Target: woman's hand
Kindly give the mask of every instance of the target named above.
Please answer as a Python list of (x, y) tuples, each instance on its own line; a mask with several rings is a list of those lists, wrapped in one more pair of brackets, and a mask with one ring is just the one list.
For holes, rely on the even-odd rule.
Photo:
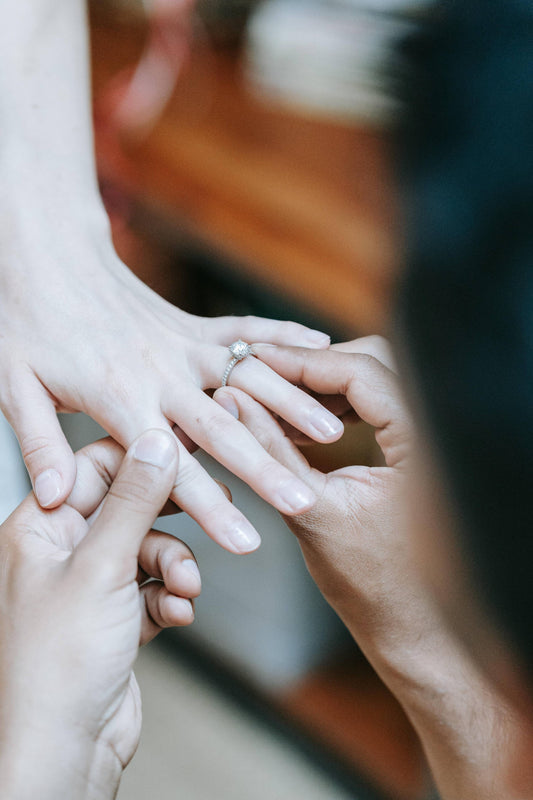
[[(290, 515), (310, 506), (314, 499), (310, 489), (264, 451), (249, 432), (203, 392), (218, 387), (230, 355), (226, 347), (237, 339), (327, 347), (328, 337), (298, 325), (254, 319), (197, 320), (170, 305), (134, 277), (113, 252), (107, 218), (99, 198), (94, 161), (89, 93), (86, 11), (85, 0), (34, 0), (22, 6), (6, 6), (0, 33), (0, 117), (3, 121), (0, 148), (0, 406), (16, 431), (39, 503), (50, 509), (65, 501), (75, 481), (75, 460), (55, 418), (57, 411), (85, 411), (125, 447), (150, 426), (173, 430), (188, 444), (195, 442), (240, 477), (279, 510)], [(234, 552), (247, 552), (259, 546), (259, 535), (184, 447), (180, 447), (181, 459), (180, 481), (173, 498), (221, 545)], [(318, 441), (331, 441), (341, 435), (342, 425), (312, 399), (250, 357), (233, 370), (230, 383), (248, 392)]]
[(136, 440), (127, 455), (110, 439), (95, 443), (77, 454), (77, 478), (72, 494), (60, 508), (44, 512), (31, 494), (2, 526), (0, 534), (0, 749), (0, 769), (5, 797), (54, 799), (61, 798), (114, 798), (120, 773), (135, 752), (140, 732), (141, 716), (139, 691), (132, 669), (139, 646), (149, 641), (164, 627), (191, 624), (194, 614), (191, 599), (200, 593), (200, 576), (191, 550), (171, 535), (149, 531), (176, 481), (178, 455), (174, 436), (152, 429)]
[[(57, 411), (85, 411), (125, 448), (145, 429), (156, 427), (175, 431), (189, 449), (191, 440), (226, 466), (284, 514), (298, 513), (314, 503), (313, 491), (263, 449), (250, 432), (204, 393), (219, 386), (230, 355), (226, 345), (239, 338), (318, 347), (328, 346), (328, 337), (297, 324), (248, 317), (210, 319), (193, 317), (170, 305), (136, 278), (114, 255), (103, 217), (89, 236), (89, 225), (74, 227), (72, 220), (65, 221), (66, 235), (58, 252), (56, 231), (51, 235), (45, 230), (48, 220), (28, 205), (16, 217), (24, 219), (24, 233), (3, 237), (1, 259), (0, 404), (17, 435), (40, 505), (51, 509), (66, 500), (75, 479), (75, 461), (57, 420)], [(248, 552), (259, 545), (259, 534), (229, 501), (185, 447), (180, 445), (182, 470), (173, 499), (200, 524), (213, 539), (232, 552)], [(236, 365), (231, 374), (230, 383), (245, 391), (313, 439), (326, 442), (340, 437), (343, 425), (317, 402), (256, 358), (251, 357)], [(73, 228), (83, 233), (72, 237)]]

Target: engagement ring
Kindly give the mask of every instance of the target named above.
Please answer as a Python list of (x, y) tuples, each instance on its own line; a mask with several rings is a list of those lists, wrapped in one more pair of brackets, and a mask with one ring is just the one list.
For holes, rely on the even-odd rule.
[(231, 371), (238, 362), (243, 360), (247, 357), (252, 354), (252, 346), (240, 339), (228, 346), (228, 348), (231, 354), (231, 358), (226, 367), (222, 379), (222, 387), (226, 387)]

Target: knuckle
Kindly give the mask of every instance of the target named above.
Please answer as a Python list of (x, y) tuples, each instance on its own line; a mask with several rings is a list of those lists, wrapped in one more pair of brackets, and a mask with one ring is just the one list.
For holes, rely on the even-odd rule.
[(292, 335), (296, 335), (301, 334), (302, 331), (305, 330), (304, 326), (292, 321), (284, 321), (280, 323), (280, 333), (285, 336), (291, 337)]
[(371, 368), (379, 363), (376, 358), (372, 355), (368, 353), (356, 353), (355, 356), (355, 361), (359, 364), (360, 368)]
[(286, 483), (291, 476), (284, 467), (281, 467), (271, 456), (266, 456), (262, 462), (258, 462), (258, 467), (257, 471), (260, 476), (263, 483), (267, 486), (274, 487), (278, 487)]
[(193, 458), (182, 465), (177, 475), (175, 483), (173, 487), (174, 491), (183, 493), (183, 490), (190, 486), (193, 487), (197, 484), (199, 479), (201, 476), (199, 471), (200, 469), (198, 464)]
[(350, 366), (347, 377), (347, 386), (351, 383), (364, 381), (370, 388), (375, 385), (376, 373), (376, 367), (382, 369), (383, 366), (373, 355), (366, 353), (355, 353), (350, 355)]
[(85, 460), (88, 466), (96, 475), (106, 489), (111, 486), (116, 475), (116, 470), (114, 474), (106, 460), (96, 451), (90, 450), (92, 451), (81, 451), (78, 455), (78, 459)]
[(184, 542), (180, 539), (172, 537), (174, 545), (176, 549), (174, 555), (179, 555), (183, 558), (190, 558), (196, 562), (198, 562), (191, 548)]
[(232, 505), (225, 501), (221, 501), (212, 500), (202, 509), (201, 518), (201, 525), (208, 535), (215, 535), (223, 528), (229, 529), (233, 523), (241, 523), (241, 516)]
[(185, 543), (169, 534), (165, 534), (159, 543), (159, 547), (157, 551), (157, 562), (162, 574), (167, 574), (175, 563), (180, 564), (183, 559), (192, 558), (195, 560), (191, 550)]
[(52, 444), (47, 436), (29, 434), (21, 437), (20, 442), (20, 446), (23, 457), (25, 461), (35, 461), (48, 452)]
[(383, 336), (378, 334), (373, 334), (364, 338), (368, 343), (373, 346), (380, 349), (384, 348), (388, 348), (389, 346), (388, 340)]
[(151, 509), (154, 505), (154, 498), (155, 482), (143, 472), (137, 472), (125, 474), (111, 485), (108, 495), (131, 509), (140, 511)]
[(219, 412), (206, 414), (196, 419), (203, 439), (207, 440), (211, 443), (215, 443), (219, 441), (229, 439), (235, 432), (236, 422), (231, 416)]
[[(249, 422), (249, 428), (258, 443), (269, 457), (273, 459), (275, 450), (278, 442), (271, 427), (267, 426), (261, 424), (261, 420), (258, 418)], [(269, 467), (260, 468), (262, 473), (268, 473), (269, 468), (274, 472), (274, 468), (271, 462), (268, 461)], [(283, 434), (280, 428), (280, 434), (283, 435)]]
[(130, 383), (129, 377), (113, 366), (107, 366), (105, 384), (107, 397), (119, 402), (124, 405), (132, 403), (134, 399), (134, 390)]

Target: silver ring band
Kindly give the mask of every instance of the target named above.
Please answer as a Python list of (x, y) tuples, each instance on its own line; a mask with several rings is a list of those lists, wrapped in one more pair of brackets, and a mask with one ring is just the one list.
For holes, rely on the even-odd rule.
[(231, 358), (226, 367), (222, 379), (222, 387), (226, 386), (231, 372), (237, 363), (252, 354), (252, 350), (251, 345), (239, 339), (228, 347), (231, 354)]

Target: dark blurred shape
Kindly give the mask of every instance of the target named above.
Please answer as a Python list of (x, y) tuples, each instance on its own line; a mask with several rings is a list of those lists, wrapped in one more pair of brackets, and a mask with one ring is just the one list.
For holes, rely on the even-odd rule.
[(463, 541), (483, 593), (505, 631), (533, 672), (533, 274), (533, 6), (529, 0), (441, 3), (423, 33), (405, 44), (412, 71), (406, 93), (411, 112), (403, 143), (403, 171), (408, 226), (407, 267), (400, 302), (400, 323), (420, 394), (463, 526)]
[(257, 4), (258, 0), (197, 0), (197, 12), (209, 35), (211, 42), (218, 46), (229, 47), (234, 47), (239, 45), (242, 39), (249, 14)]

